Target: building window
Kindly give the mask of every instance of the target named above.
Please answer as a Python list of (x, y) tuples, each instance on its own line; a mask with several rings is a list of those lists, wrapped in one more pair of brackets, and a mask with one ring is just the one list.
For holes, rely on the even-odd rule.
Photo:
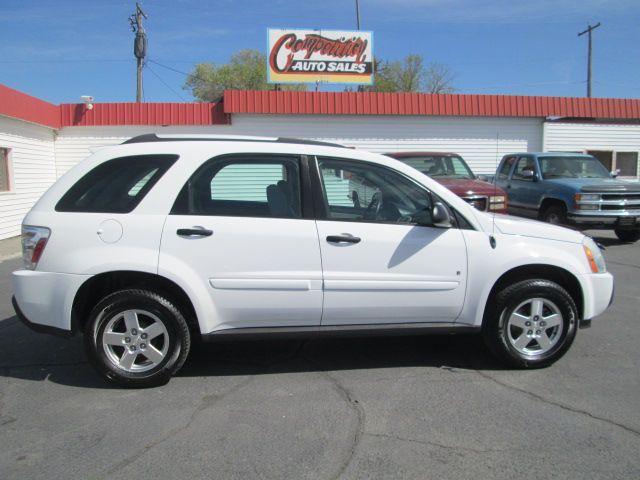
[(613, 162), (613, 151), (594, 151), (588, 150), (586, 153), (595, 157), (599, 160), (608, 171), (612, 171), (614, 167)]
[(630, 177), (637, 178), (639, 173), (638, 170), (638, 152), (627, 152), (605, 151), (587, 150), (586, 153), (595, 157), (610, 171), (614, 171), (619, 170), (618, 175), (621, 177)]
[(11, 191), (12, 184), (11, 179), (11, 170), (9, 156), (9, 149), (5, 148), (0, 148), (0, 192), (7, 192)]
[(636, 177), (638, 174), (638, 152), (616, 152), (616, 163), (615, 167), (620, 170), (619, 175), (622, 177)]

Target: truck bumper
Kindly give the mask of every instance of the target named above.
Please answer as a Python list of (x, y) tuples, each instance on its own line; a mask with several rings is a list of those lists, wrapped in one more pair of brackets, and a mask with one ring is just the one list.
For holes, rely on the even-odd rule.
[(640, 228), (640, 216), (636, 217), (632, 216), (606, 216), (584, 215), (578, 215), (569, 213), (567, 217), (571, 223), (581, 228), (585, 228), (620, 229), (635, 229)]

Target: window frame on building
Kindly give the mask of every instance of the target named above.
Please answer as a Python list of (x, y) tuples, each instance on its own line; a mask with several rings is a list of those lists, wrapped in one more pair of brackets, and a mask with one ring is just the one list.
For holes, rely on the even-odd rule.
[[(618, 155), (623, 154), (630, 154), (635, 155), (636, 167), (635, 175), (624, 175), (620, 174), (618, 178), (631, 179), (638, 179), (640, 175), (640, 152), (638, 151), (623, 149), (604, 149), (600, 148), (598, 149), (594, 148), (592, 149), (585, 149), (583, 153), (594, 156), (596, 158), (609, 170), (614, 172), (621, 169), (618, 164)], [(611, 154), (611, 167), (605, 164), (598, 155), (600, 153)]]
[[(0, 146), (0, 194), (14, 193), (13, 168), (12, 161), (11, 148)], [(4, 182), (2, 179), (4, 176)]]

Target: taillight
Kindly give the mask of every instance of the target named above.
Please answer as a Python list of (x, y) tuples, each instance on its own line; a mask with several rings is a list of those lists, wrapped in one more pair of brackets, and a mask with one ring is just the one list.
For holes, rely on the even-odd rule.
[(33, 226), (23, 225), (21, 238), (23, 262), (24, 268), (30, 270), (35, 270), (40, 259), (43, 253), (51, 233), (50, 228)]

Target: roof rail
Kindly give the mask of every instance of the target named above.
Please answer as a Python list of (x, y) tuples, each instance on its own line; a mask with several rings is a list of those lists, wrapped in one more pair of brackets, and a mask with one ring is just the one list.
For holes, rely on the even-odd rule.
[(121, 143), (124, 144), (183, 141), (232, 141), (255, 142), (266, 142), (296, 144), (348, 148), (343, 145), (335, 143), (291, 138), (232, 135), (190, 134), (192, 135), (164, 134), (159, 135), (154, 133), (150, 133), (133, 137)]

